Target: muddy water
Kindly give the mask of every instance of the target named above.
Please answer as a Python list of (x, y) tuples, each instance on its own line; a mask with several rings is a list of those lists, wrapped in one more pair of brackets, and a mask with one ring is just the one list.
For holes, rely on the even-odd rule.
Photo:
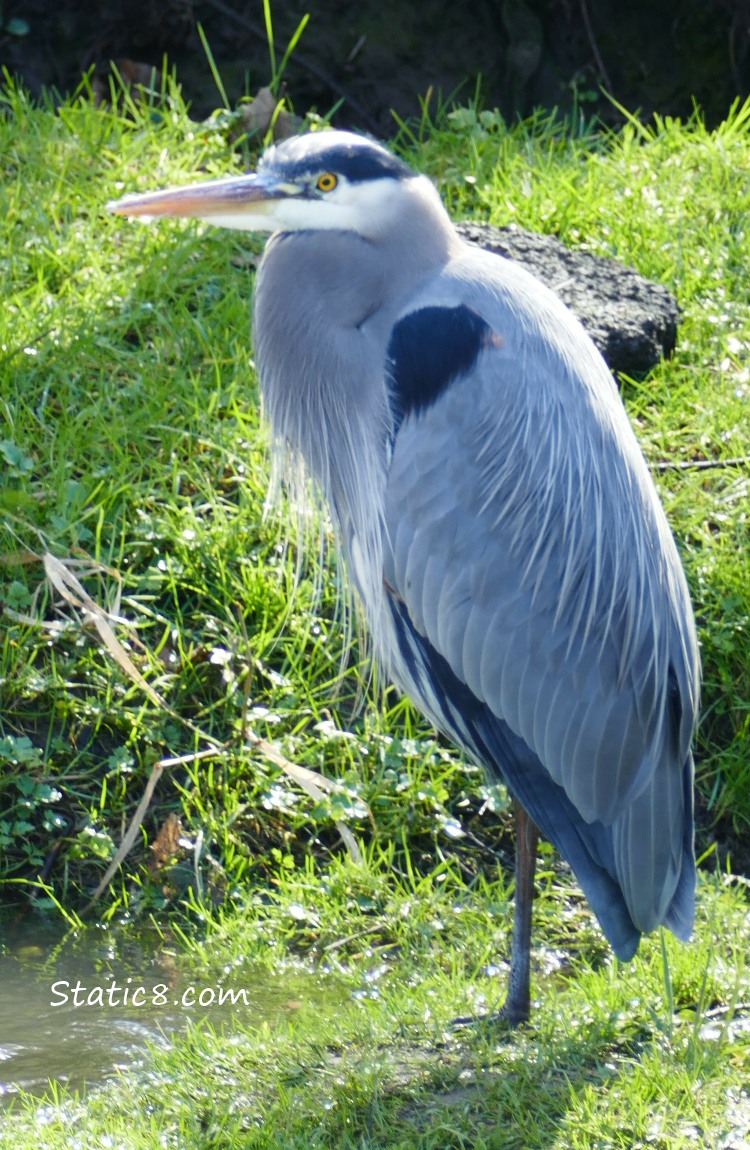
[(211, 979), (190, 970), (188, 958), (178, 945), (155, 935), (137, 934), (131, 929), (103, 930), (94, 928), (62, 934), (59, 928), (28, 920), (19, 926), (0, 923), (0, 1108), (21, 1089), (42, 1095), (50, 1079), (75, 1088), (94, 1087), (118, 1070), (136, 1064), (148, 1043), (166, 1044), (191, 1021), (206, 1019), (229, 1032), (236, 1027), (281, 1019), (308, 1002), (342, 997), (338, 991), (310, 974), (295, 972), (278, 976), (267, 971), (239, 968)]

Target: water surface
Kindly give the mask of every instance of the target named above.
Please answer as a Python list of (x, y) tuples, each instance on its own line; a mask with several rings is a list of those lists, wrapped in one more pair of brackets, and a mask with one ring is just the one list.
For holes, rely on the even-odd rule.
[(342, 998), (331, 982), (303, 972), (276, 973), (244, 966), (209, 977), (190, 969), (190, 960), (178, 943), (153, 932), (149, 934), (122, 927), (62, 932), (59, 927), (31, 917), (13, 924), (0, 922), (0, 1107), (21, 1089), (42, 1095), (51, 1079), (74, 1088), (90, 1088), (139, 1060), (148, 1042), (168, 1045), (173, 1034), (185, 1029), (189, 1022), (205, 1019), (229, 1032), (244, 1025), (255, 1025), (283, 1018), (307, 1002)]

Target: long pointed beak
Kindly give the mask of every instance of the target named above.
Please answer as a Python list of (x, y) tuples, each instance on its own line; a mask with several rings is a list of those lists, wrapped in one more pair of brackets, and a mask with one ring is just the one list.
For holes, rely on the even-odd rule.
[(255, 173), (210, 181), (182, 187), (126, 196), (107, 204), (108, 210), (116, 214), (147, 219), (155, 217), (189, 217), (202, 219), (219, 225), (247, 230), (266, 229), (274, 226), (270, 216), (276, 203), (280, 200), (301, 194), (301, 189), (292, 184), (281, 183)]

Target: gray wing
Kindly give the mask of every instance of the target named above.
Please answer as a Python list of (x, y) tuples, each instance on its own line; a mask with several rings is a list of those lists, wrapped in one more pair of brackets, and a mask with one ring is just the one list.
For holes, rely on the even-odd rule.
[[(446, 278), (432, 294), (426, 293), (395, 326), (390, 345), (390, 388), (397, 421), (387, 486), (385, 580), (400, 615), (428, 660), (435, 654), (481, 707), (525, 746), (576, 814), (578, 835), (606, 836), (596, 850), (619, 885), (637, 930), (648, 930), (668, 918), (674, 899), (683, 900), (692, 850), (690, 741), (697, 707), (698, 664), (691, 612), (677, 551), (611, 377), (578, 325), (533, 279), (503, 270), (513, 281), (498, 283), (494, 266), (489, 290), (462, 287), (478, 277)], [(420, 695), (401, 643), (393, 653), (392, 670), (408, 693)], [(425, 692), (419, 701), (435, 721), (461, 740), (460, 725)], [(554, 790), (533, 814), (556, 843)], [(690, 911), (674, 913), (679, 934)]]

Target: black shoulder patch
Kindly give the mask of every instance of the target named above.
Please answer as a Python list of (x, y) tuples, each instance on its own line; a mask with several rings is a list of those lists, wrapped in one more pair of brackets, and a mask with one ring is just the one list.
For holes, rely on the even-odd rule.
[(468, 374), (476, 364), (481, 348), (498, 340), (491, 328), (481, 316), (465, 305), (452, 308), (436, 306), (423, 308), (404, 317), (393, 327), (387, 351), (387, 375), (395, 417), (398, 423), (409, 414), (425, 411), (459, 376)]

